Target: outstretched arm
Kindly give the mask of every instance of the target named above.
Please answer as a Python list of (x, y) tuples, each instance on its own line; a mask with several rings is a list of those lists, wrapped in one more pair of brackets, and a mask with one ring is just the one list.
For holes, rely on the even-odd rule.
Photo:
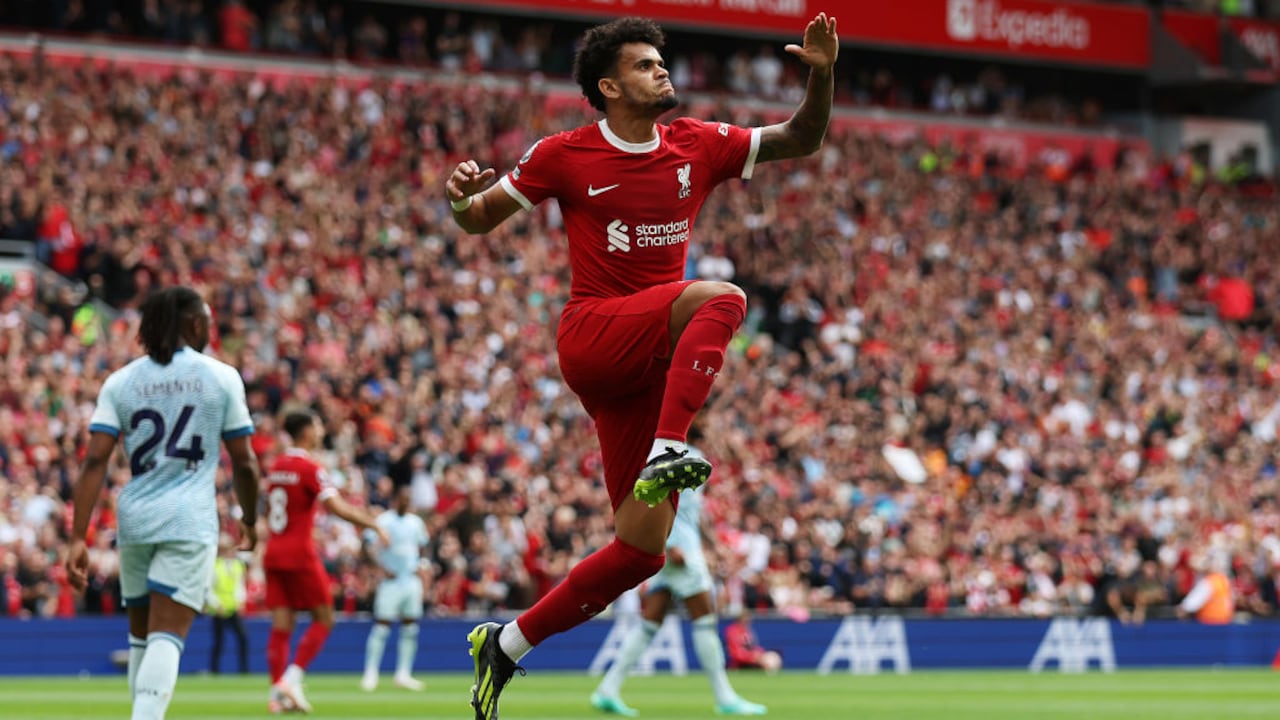
[(323, 501), (326, 510), (340, 518), (360, 527), (375, 532), (384, 545), (391, 544), (386, 530), (377, 524), (376, 518), (366, 511), (350, 504), (336, 494), (327, 496)]
[(459, 164), (446, 182), (446, 196), (452, 206), (454, 221), (464, 230), (473, 234), (484, 234), (500, 224), (521, 208), (518, 201), (499, 185), (495, 184), (485, 189), (485, 185), (496, 176), (496, 172), (492, 167), (481, 171), (475, 160), (466, 160)]
[(792, 117), (784, 123), (767, 126), (762, 129), (757, 162), (761, 162), (805, 156), (820, 148), (829, 122), (834, 91), (833, 67), (838, 53), (838, 39), (836, 31), (836, 18), (820, 14), (806, 26), (802, 46), (791, 44), (785, 47), (786, 51), (798, 57), (810, 67), (805, 96)]

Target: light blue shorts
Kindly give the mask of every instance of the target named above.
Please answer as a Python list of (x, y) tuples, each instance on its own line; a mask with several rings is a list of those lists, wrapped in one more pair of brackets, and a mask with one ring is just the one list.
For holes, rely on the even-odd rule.
[(385, 580), (378, 585), (374, 600), (373, 613), (376, 620), (387, 622), (399, 620), (416, 620), (423, 615), (423, 588), (421, 580), (416, 575), (405, 578), (397, 578)]
[(151, 591), (168, 596), (176, 602), (200, 612), (204, 606), (217, 552), (216, 544), (181, 541), (173, 541), (150, 544), (125, 545), (120, 547), (120, 584), (123, 601), (126, 607), (149, 604)]
[(646, 588), (648, 592), (660, 590), (669, 590), (675, 598), (683, 599), (695, 596), (701, 593), (708, 592), (712, 589), (712, 575), (705, 564), (686, 564), (680, 565), (667, 562), (658, 573), (648, 580)]

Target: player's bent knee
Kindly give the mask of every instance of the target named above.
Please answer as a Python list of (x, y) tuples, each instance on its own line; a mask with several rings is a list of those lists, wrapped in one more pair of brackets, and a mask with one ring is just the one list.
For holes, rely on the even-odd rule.
[(271, 624), (273, 630), (285, 632), (292, 632), (295, 626), (296, 619), (293, 611), (285, 608), (276, 608), (272, 611)]
[[(646, 552), (632, 546), (628, 546), (632, 552), (632, 559), (629, 565), (631, 572), (627, 574), (630, 585), (622, 591), (638, 585), (658, 573), (663, 567), (665, 563), (665, 555)], [(619, 540), (614, 541), (624, 544)]]
[(664, 565), (665, 555), (649, 553), (616, 538), (612, 542), (572, 569), (564, 582), (564, 587), (584, 614), (589, 617), (601, 612), (620, 595), (654, 574)]
[(714, 297), (722, 297), (727, 296), (733, 298), (737, 298), (745, 304), (746, 297), (745, 292), (738, 286), (732, 283), (720, 281), (713, 282)]
[(744, 291), (735, 284), (722, 281), (698, 281), (687, 288), (682, 298), (693, 302), (696, 308), (718, 298), (739, 299), (745, 304), (746, 296)]
[(698, 309), (695, 314), (700, 315), (710, 313), (715, 313), (724, 316), (724, 320), (733, 325), (740, 325), (746, 314), (746, 298), (744, 292), (735, 286), (727, 283), (719, 283), (730, 290), (710, 296)]
[(740, 291), (735, 293), (727, 292), (713, 297), (702, 305), (694, 315), (698, 318), (716, 319), (725, 324), (736, 332), (746, 318), (746, 296)]

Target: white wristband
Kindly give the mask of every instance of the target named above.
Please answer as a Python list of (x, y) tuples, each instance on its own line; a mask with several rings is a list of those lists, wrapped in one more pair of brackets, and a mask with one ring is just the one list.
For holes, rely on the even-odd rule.
[(451, 206), (454, 211), (459, 212), (465, 211), (467, 209), (472, 205), (474, 195), (470, 195), (461, 200), (451, 201)]

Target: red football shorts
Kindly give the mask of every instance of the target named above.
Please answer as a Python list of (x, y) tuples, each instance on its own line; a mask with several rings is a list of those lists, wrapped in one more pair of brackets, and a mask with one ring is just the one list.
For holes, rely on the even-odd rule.
[(559, 364), (567, 385), (577, 394), (595, 423), (602, 452), (605, 480), (614, 511), (630, 493), (653, 443), (670, 360), (671, 342), (669, 327), (671, 305), (692, 281), (682, 281), (655, 286), (625, 297), (570, 302), (562, 315), (558, 333)]
[(267, 609), (284, 608), (309, 611), (318, 606), (330, 604), (329, 576), (318, 562), (313, 568), (281, 569), (265, 569)]

